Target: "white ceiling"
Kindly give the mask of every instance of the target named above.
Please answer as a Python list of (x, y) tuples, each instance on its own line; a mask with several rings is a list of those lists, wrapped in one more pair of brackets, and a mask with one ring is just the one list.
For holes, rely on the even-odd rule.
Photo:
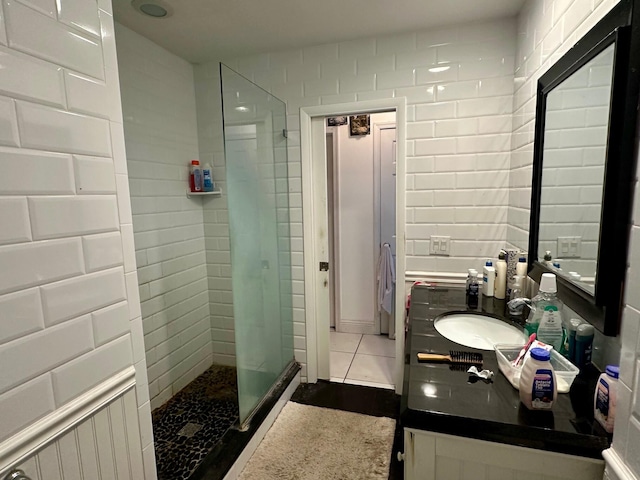
[(513, 16), (519, 11), (525, 0), (287, 0), (164, 0), (174, 11), (173, 16), (163, 19), (153, 19), (134, 10), (130, 0), (113, 0), (113, 7), (116, 20), (181, 57), (195, 63), (260, 53), (408, 31), (422, 30), (434, 27)]

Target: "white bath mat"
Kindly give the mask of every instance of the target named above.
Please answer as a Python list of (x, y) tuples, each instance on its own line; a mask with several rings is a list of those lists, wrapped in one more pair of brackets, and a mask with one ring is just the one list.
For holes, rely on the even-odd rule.
[(362, 480), (387, 479), (389, 474), (389, 466), (396, 422), (391, 418), (377, 417), (288, 402), (239, 477), (240, 480)]

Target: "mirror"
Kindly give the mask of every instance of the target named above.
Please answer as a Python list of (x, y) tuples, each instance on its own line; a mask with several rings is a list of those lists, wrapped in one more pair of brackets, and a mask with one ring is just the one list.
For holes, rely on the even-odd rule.
[(566, 305), (606, 335), (618, 335), (622, 310), (635, 171), (636, 120), (640, 79), (640, 30), (636, 33), (631, 26), (633, 0), (621, 0), (606, 16), (540, 77), (537, 86), (537, 95), (529, 245), (529, 276), (539, 283), (542, 273), (551, 272), (557, 275), (558, 295)]
[(539, 233), (537, 255), (538, 261), (543, 262), (545, 253), (550, 252), (553, 271), (594, 295), (597, 272), (597, 261), (602, 205), (607, 139), (614, 66), (614, 44), (612, 44), (547, 93), (540, 206)]

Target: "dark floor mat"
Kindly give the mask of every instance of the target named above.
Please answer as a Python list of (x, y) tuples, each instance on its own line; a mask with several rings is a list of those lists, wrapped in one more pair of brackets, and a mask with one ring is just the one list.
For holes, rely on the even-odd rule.
[(231, 427), (237, 422), (238, 414), (236, 368), (214, 365), (179, 392), (162, 406), (152, 412), (158, 480), (186, 480)]

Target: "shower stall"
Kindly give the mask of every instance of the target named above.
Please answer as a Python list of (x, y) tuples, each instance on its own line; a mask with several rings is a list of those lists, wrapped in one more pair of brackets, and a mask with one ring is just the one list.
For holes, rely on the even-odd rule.
[(294, 360), (293, 339), (293, 321), (287, 149), (286, 108), (284, 103), (221, 63), (220, 70), (222, 98), (231, 259), (239, 413), (241, 423), (245, 424), (254, 411)]
[[(200, 69), (144, 42), (145, 54), (151, 50), (159, 62), (149, 69), (149, 59), (140, 55), (144, 40), (123, 26), (117, 26), (117, 31), (126, 146), (149, 389), (145, 392), (151, 403), (158, 479), (180, 479), (203, 477), (204, 466), (217, 463), (210, 456), (229, 457), (228, 452), (220, 451), (230, 437), (254, 429), (275, 399), (300, 368), (294, 360), (292, 287), (286, 117), (286, 104), (221, 63), (198, 77)], [(200, 156), (201, 164), (213, 163), (215, 191), (210, 194), (193, 195), (187, 192), (189, 161)]]

